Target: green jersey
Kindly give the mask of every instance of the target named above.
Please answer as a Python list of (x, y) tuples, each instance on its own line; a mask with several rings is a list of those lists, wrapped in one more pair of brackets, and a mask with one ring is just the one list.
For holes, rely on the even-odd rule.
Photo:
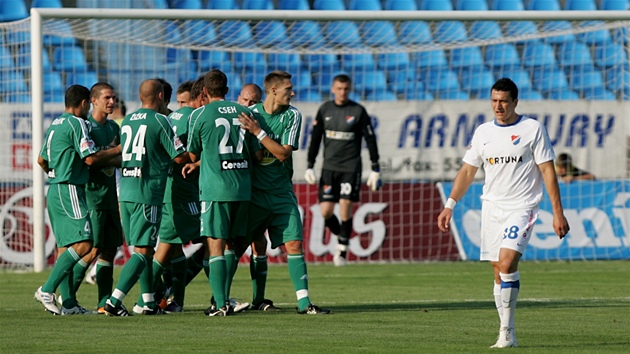
[[(116, 190), (116, 185), (115, 166), (110, 166), (100, 167), (90, 166), (90, 176), (86, 188), (86, 196), (88, 209), (93, 210), (118, 210), (118, 200)], [(120, 126), (112, 120), (107, 119), (104, 124), (99, 123), (90, 115), (88, 119), (88, 126), (90, 135), (95, 144), (97, 151), (108, 146), (120, 132)]]
[[(199, 180), (198, 182), (199, 173), (196, 171), (185, 178), (182, 175), (182, 169), (183, 165), (179, 165), (173, 163), (168, 176), (165, 190), (164, 203), (183, 204), (199, 201)], [(187, 147), (188, 139), (188, 131), (190, 115), (194, 109), (190, 107), (183, 107), (178, 110), (170, 114), (169, 118), (173, 127), (174, 131), (181, 140), (183, 145)]]
[[(260, 103), (255, 105), (252, 109), (256, 116), (262, 129), (267, 133), (268, 137), (282, 145), (289, 145), (298, 150), (302, 116), (300, 112), (293, 106), (287, 106), (280, 112), (273, 114), (269, 114), (264, 111), (263, 104)], [(279, 161), (276, 157), (263, 147), (263, 159), (255, 165), (253, 173), (253, 189), (273, 194), (279, 194), (289, 190), (293, 192), (293, 187), (291, 179), (293, 174), (292, 156), (283, 163)]]
[(45, 140), (39, 155), (48, 162), (49, 171), (48, 174), (48, 182), (52, 184), (57, 183), (65, 183), (77, 185), (84, 185), (88, 182), (89, 174), (88, 166), (84, 162), (84, 158), (96, 152), (97, 150), (89, 134), (85, 119), (75, 116), (70, 113), (64, 113), (52, 122), (46, 133)]
[(120, 188), (120, 201), (151, 205), (163, 205), (163, 200), (167, 175), (171, 160), (186, 150), (174, 131), (167, 117), (150, 109), (142, 108), (137, 111), (126, 116), (121, 126), (122, 161)]
[(251, 144), (256, 142), (255, 138), (240, 127), (238, 117), (241, 111), (251, 115), (251, 111), (245, 107), (233, 102), (221, 100), (212, 102), (194, 111), (191, 116), (188, 149), (201, 160), (200, 173), (200, 200), (225, 202), (234, 201), (249, 201), (251, 197)]

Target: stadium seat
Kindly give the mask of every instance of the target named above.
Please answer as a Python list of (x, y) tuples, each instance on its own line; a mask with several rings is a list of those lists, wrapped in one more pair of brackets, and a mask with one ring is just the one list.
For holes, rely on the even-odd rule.
[(269, 0), (243, 0), (241, 8), (245, 10), (272, 10), (274, 9), (273, 4), (273, 2)]
[(537, 41), (527, 41), (523, 46), (522, 62), (526, 68), (534, 67), (554, 67), (557, 63), (555, 55), (554, 48), (549, 44)]
[(472, 39), (484, 40), (502, 38), (502, 32), (500, 27), (498, 23), (494, 21), (475, 21), (470, 24), (469, 30), (469, 37)]
[(454, 9), (450, 0), (420, 0), (419, 5), (419, 10), (438, 11), (451, 11)]
[(163, 68), (166, 64), (166, 49), (163, 47), (153, 47), (141, 45), (128, 45), (129, 49), (129, 57), (135, 59), (117, 68), (123, 70), (143, 71), (154, 70), (157, 68)]
[(464, 42), (468, 39), (466, 28), (463, 22), (459, 21), (439, 21), (436, 25), (434, 34), (434, 38), (437, 43)]
[(31, 37), (30, 34), (30, 29), (27, 33), (27, 31), (10, 31), (6, 32), (6, 38), (4, 42), (5, 44), (10, 45), (19, 45), (23, 46), (25, 45), (30, 46)]
[(457, 0), (455, 7), (456, 10), (473, 11), (486, 11), (488, 10), (488, 6), (486, 0)]
[(480, 92), (491, 88), (495, 81), (493, 74), (487, 70), (483, 70), (479, 71), (466, 72), (462, 73), (461, 82), (461, 86), (462, 90), (469, 92), (474, 95), (476, 95)]
[(524, 10), (524, 6), (522, 1), (520, 0), (492, 0), (492, 3), (491, 10), (506, 11), (522, 11)]
[(10, 92), (4, 96), (4, 102), (13, 103), (31, 103), (31, 95), (27, 93), (22, 93)]
[(568, 70), (570, 69), (587, 68), (593, 66), (592, 56), (589, 48), (586, 44), (579, 42), (570, 42), (561, 45), (558, 49), (559, 58), (558, 59), (560, 65)]
[(289, 37), (294, 47), (320, 47), (325, 44), (325, 40), (318, 23), (315, 21), (296, 21), (293, 25), (289, 27)]
[(337, 75), (346, 72), (338, 71), (327, 71), (325, 72), (318, 72), (315, 76), (313, 81), (315, 86), (321, 93), (325, 94), (329, 94), (332, 84), (333, 78)]
[(422, 90), (417, 90), (413, 91), (409, 91), (404, 95), (405, 99), (410, 100), (430, 101), (434, 101), (434, 97), (432, 93)]
[(324, 53), (320, 54), (304, 54), (304, 62), (308, 67), (310, 71), (318, 73), (323, 72), (336, 72), (341, 70), (341, 65), (338, 58), (336, 54), (328, 53)]
[(182, 33), (182, 36), (190, 41), (191, 44), (196, 45), (212, 45), (216, 44), (219, 40), (214, 26), (211, 22), (200, 20), (193, 20), (185, 23)]
[(316, 10), (337, 10), (339, 11), (346, 10), (345, 4), (343, 0), (315, 0), (313, 4), (313, 9)]
[(617, 99), (614, 93), (606, 89), (602, 85), (597, 87), (593, 87), (583, 90), (582, 92), (584, 99), (589, 100), (602, 100), (613, 101)]
[[(555, 31), (569, 31), (573, 29), (573, 27), (569, 21), (547, 21), (542, 24), (540, 31), (543, 33), (549, 33)], [(576, 40), (575, 34), (571, 33), (566, 33), (561, 35), (549, 37), (545, 39), (546, 42), (553, 45), (557, 45), (562, 43), (571, 42)]]
[(629, 6), (628, 0), (601, 0), (600, 6), (600, 10), (628, 10)]
[(596, 4), (594, 0), (566, 0), (564, 5), (564, 9), (567, 10), (590, 11), (598, 10)]
[(627, 52), (623, 45), (616, 43), (608, 43), (610, 44), (600, 45), (595, 47), (595, 62), (598, 67), (602, 68), (606, 68), (615, 66), (626, 65), (628, 64), (628, 57)]
[[(24, 71), (28, 70), (29, 72), (31, 69), (31, 51), (30, 46), (20, 46), (16, 58), (16, 64), (17, 68)], [(50, 59), (49, 58), (48, 51), (44, 50), (42, 52), (42, 58), (43, 70), (47, 71), (51, 69)]]
[(234, 10), (239, 9), (238, 4), (237, 6), (236, 0), (208, 0), (208, 2), (206, 6), (207, 9), (224, 10)]
[(285, 43), (288, 44), (288, 37), (285, 25), (280, 21), (260, 21), (254, 28), (254, 39), (257, 45), (262, 47), (275, 46)]
[(48, 26), (51, 29), (56, 33), (60, 35), (46, 34), (43, 35), (43, 42), (44, 46), (70, 46), (75, 45), (76, 41), (73, 34), (71, 27), (68, 23), (62, 20), (56, 20)]
[(374, 55), (371, 53), (354, 53), (352, 54), (343, 54), (341, 57), (342, 65), (342, 69), (349, 72), (369, 70), (372, 70), (376, 68), (376, 63), (374, 59)]
[(433, 93), (436, 93), (440, 91), (456, 90), (460, 90), (460, 87), (457, 74), (446, 67), (442, 67), (429, 70), (420, 73), (422, 81), (424, 81), (427, 89)]
[[(589, 45), (595, 45), (604, 44), (612, 42), (612, 38), (609, 30), (605, 28), (594, 31), (590, 31), (576, 34), (576, 38), (579, 40)], [(583, 21), (578, 27), (582, 28), (586, 27), (597, 26), (603, 26), (606, 24), (602, 21)]]
[(43, 86), (43, 90), (44, 94), (53, 92), (57, 92), (59, 91), (63, 93), (65, 89), (64, 88), (61, 75), (59, 72), (52, 71), (43, 72), (43, 80), (42, 78)]
[(398, 44), (395, 27), (393, 23), (388, 21), (366, 21), (361, 28), (361, 34), (364, 44), (371, 46), (396, 45)]
[(26, 92), (28, 89), (23, 73), (20, 71), (9, 71), (5, 72), (2, 72), (0, 76), (1, 81), (0, 86), (0, 93), (22, 92)]
[(29, 15), (26, 4), (23, 0), (0, 0), (0, 22), (8, 22), (20, 20), (29, 17)]
[(604, 86), (603, 76), (601, 71), (596, 69), (591, 69), (593, 70), (577, 71), (573, 72), (570, 76), (570, 85), (574, 90), (579, 91), (585, 90), (591, 88), (600, 86)]
[(56, 47), (53, 52), (53, 69), (59, 71), (81, 71), (87, 69), (87, 65), (86, 61), (85, 56), (81, 47), (75, 46), (69, 47)]
[(145, 0), (139, 2), (135, 1), (131, 3), (131, 8), (150, 9), (167, 9), (169, 8), (167, 0)]
[(75, 84), (82, 85), (89, 88), (99, 81), (96, 73), (91, 71), (85, 72), (70, 72), (66, 74), (66, 87)]
[(558, 90), (550, 91), (545, 94), (546, 99), (553, 100), (569, 100), (573, 101), (575, 100), (579, 100), (579, 95), (575, 92), (571, 90), (567, 89), (562, 89), (564, 90)]
[(485, 54), (485, 61), (486, 65), (492, 69), (503, 68), (520, 67), (521, 63), (518, 52), (516, 48), (513, 44), (507, 43), (502, 43), (500, 44), (490, 45), (486, 47)]
[(236, 52), (232, 54), (232, 60), (236, 71), (259, 71), (264, 72), (267, 66), (267, 62), (264, 54), (260, 52)]
[(484, 67), (484, 63), (481, 51), (478, 47), (465, 47), (463, 48), (455, 48), (450, 51), (450, 64), (453, 69), (460, 70), (466, 70)]
[(519, 69), (514, 69), (510, 70), (500, 70), (496, 72), (497, 79), (505, 77), (509, 78), (518, 86), (519, 90), (524, 89), (531, 89), (533, 86), (529, 75), (526, 71)]
[[(169, 70), (179, 70), (184, 69), (190, 64), (192, 57), (190, 48), (167, 47), (165, 51), (166, 60), (166, 64)], [(165, 42), (175, 46), (180, 44), (183, 40), (178, 24), (174, 22), (167, 22), (164, 29), (165, 35)]]
[(373, 91), (378, 90), (387, 90), (387, 82), (385, 72), (378, 70), (373, 71), (359, 71), (355, 72), (353, 76), (354, 86), (355, 91), (360, 92), (364, 92), (367, 94)]
[(432, 68), (437, 67), (446, 66), (448, 65), (445, 52), (443, 49), (438, 48), (430, 51), (418, 52), (412, 53), (411, 59), (414, 67), (421, 71)]
[(628, 64), (624, 64), (626, 65), (613, 67), (603, 70), (605, 78), (605, 86), (609, 89), (613, 91), (617, 91), (627, 89), (630, 82), (630, 69)]
[(33, 0), (31, 3), (31, 8), (62, 8), (63, 6), (60, 0)]
[(556, 91), (561, 91), (569, 88), (567, 77), (564, 71), (556, 68), (543, 68), (540, 70), (535, 70), (533, 74), (533, 86), (538, 90), (543, 92)]
[(528, 88), (530, 89), (525, 89), (521, 90), (519, 87), (519, 95), (518, 95), (520, 100), (525, 100), (529, 101), (538, 100), (543, 100), (543, 95), (538, 91), (534, 89)]
[(312, 76), (310, 72), (306, 70), (301, 70), (292, 76), (292, 82), (295, 88), (300, 89), (302, 89), (307, 88), (311, 90), (314, 89), (313, 86), (313, 80)]
[(559, 11), (562, 9), (558, 0), (530, 0), (527, 4), (527, 10), (550, 11)]
[[(405, 70), (387, 70), (388, 87), (395, 93), (400, 94), (407, 92), (407, 90), (411, 89), (415, 89), (414, 82), (416, 79), (415, 71), (409, 69)], [(424, 86), (421, 88), (424, 89)], [(421, 81), (417, 81), (421, 83)]]
[(333, 21), (324, 26), (323, 30), (325, 38), (329, 44), (333, 46), (354, 47), (361, 46), (362, 42), (359, 34), (359, 30), (357, 24), (351, 21), (341, 20), (343, 21)]
[(366, 94), (366, 101), (395, 101), (398, 99), (395, 93), (386, 89), (378, 89), (380, 90), (375, 90), (370, 92)]
[(408, 11), (414, 11), (418, 10), (418, 8), (415, 0), (386, 0), (384, 6), (385, 10)]
[(348, 8), (350, 10), (373, 11), (379, 11), (383, 10), (380, 0), (350, 0)]
[(201, 0), (172, 0), (171, 3), (171, 8), (176, 9), (203, 9)]
[(410, 66), (410, 61), (409, 54), (405, 52), (403, 47), (394, 47), (387, 53), (380, 53), (376, 54), (376, 61), (377, 65), (380, 69), (389, 70), (405, 70)]
[(48, 92), (44, 92), (43, 95), (43, 102), (46, 103), (64, 103), (65, 95), (65, 93), (63, 89), (59, 89), (57, 90), (53, 90)]
[(265, 86), (264, 85), (264, 79), (267, 73), (266, 71), (257, 71), (255, 72), (246, 72), (244, 76), (244, 80), (243, 81), (245, 84), (254, 83), (261, 87)]
[(427, 22), (423, 21), (405, 21), (400, 23), (398, 30), (398, 35), (399, 43), (403, 45), (410, 45), (412, 46), (428, 44), (433, 42), (433, 37), (430, 26)]
[(286, 71), (290, 73), (298, 73), (307, 72), (309, 71), (299, 70), (303, 67), (303, 63), (299, 54), (295, 53), (274, 53), (269, 53), (267, 58), (268, 66), (274, 70), (281, 70)]
[(13, 70), (15, 67), (15, 61), (13, 60), (13, 56), (10, 49), (9, 48), (4, 46), (0, 46), (0, 71), (4, 71)]
[(219, 25), (217, 31), (219, 34), (220, 41), (225, 45), (228, 46), (236, 45), (241, 46), (246, 46), (247, 44), (251, 44), (253, 36), (250, 27), (248, 23), (244, 21), (228, 20)]
[(314, 102), (321, 103), (323, 99), (322, 100), (322, 95), (319, 91), (307, 88), (303, 88), (305, 89), (297, 89), (294, 100), (300, 102)]
[[(507, 23), (505, 30), (505, 37), (517, 37), (527, 35), (534, 35), (538, 34), (538, 30), (536, 24), (531, 21), (512, 21)], [(521, 44), (525, 41), (521, 40), (516, 42), (517, 44)]]
[(470, 94), (467, 92), (459, 90), (449, 90), (447, 91), (442, 91), (438, 93), (438, 99), (443, 100), (470, 100)]
[(278, 4), (278, 9), (281, 10), (310, 10), (310, 6), (308, 0), (280, 0)]
[(212, 69), (218, 69), (224, 71), (232, 71), (232, 63), (230, 59), (229, 53), (226, 51), (215, 50), (211, 51), (201, 50), (203, 51), (193, 52), (193, 58), (197, 61), (199, 68), (202, 72), (206, 72)]

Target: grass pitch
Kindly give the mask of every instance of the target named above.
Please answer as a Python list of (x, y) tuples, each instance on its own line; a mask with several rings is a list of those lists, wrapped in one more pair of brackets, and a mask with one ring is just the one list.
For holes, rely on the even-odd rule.
[[(332, 310), (334, 314), (314, 316), (298, 315), (294, 309), (296, 301), (286, 266), (270, 266), (266, 296), (283, 309), (281, 313), (262, 313), (251, 311), (224, 318), (206, 317), (202, 312), (209, 304), (209, 286), (203, 275), (199, 275), (188, 288), (184, 313), (161, 316), (140, 316), (117, 318), (95, 315), (53, 316), (44, 311), (42, 306), (33, 299), (33, 293), (45, 280), (48, 274), (0, 272), (0, 353), (181, 353), (201, 352), (224, 353), (473, 353), (491, 351), (488, 347), (495, 341), (499, 326), (492, 296), (492, 271), (489, 263), (469, 262), (417, 264), (355, 264), (340, 268), (329, 265), (309, 265), (310, 293), (314, 303)], [(630, 263), (626, 261), (594, 261), (590, 262), (521, 262), (521, 287), (516, 313), (516, 327), (521, 353), (630, 353)], [(247, 266), (241, 265), (234, 282), (232, 296), (248, 302), (251, 298), (251, 286)], [(96, 287), (84, 283), (77, 296), (86, 309), (96, 304)], [(137, 284), (124, 302), (130, 310), (139, 291)]]

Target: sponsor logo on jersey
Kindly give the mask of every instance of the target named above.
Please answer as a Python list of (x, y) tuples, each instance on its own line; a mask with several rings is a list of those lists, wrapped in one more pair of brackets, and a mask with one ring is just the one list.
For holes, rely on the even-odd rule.
[(113, 166), (108, 166), (103, 168), (102, 167), (101, 172), (104, 174), (108, 177), (112, 177), (115, 173), (115, 167)]
[(141, 178), (142, 176), (142, 168), (140, 167), (135, 167), (131, 168), (123, 167), (122, 170), (122, 177), (128, 177)]
[(56, 176), (55, 171), (54, 169), (50, 169), (47, 174), (48, 178), (54, 179)]
[(247, 160), (243, 159), (238, 159), (236, 160), (225, 160), (221, 162), (221, 170), (242, 170), (249, 169), (249, 163)]
[(355, 120), (355, 117), (353, 116), (346, 116), (345, 119), (347, 124), (351, 125), (354, 124)]
[(501, 157), (491, 157), (486, 159), (486, 162), (491, 165), (505, 164), (512, 163), (519, 163), (523, 162), (523, 157), (521, 156), (503, 156)]
[(323, 193), (326, 194), (331, 194), (332, 192), (332, 186), (330, 185), (324, 185), (322, 189)]
[(265, 149), (262, 150), (263, 156), (261, 161), (260, 162), (261, 165), (269, 165), (273, 163), (273, 162), (277, 160), (275, 156), (265, 148)]
[(326, 122), (327, 121), (328, 121), (332, 119), (333, 118), (329, 116), (324, 118)]
[(184, 147), (184, 146), (181, 140), (178, 135), (174, 135), (173, 140), (173, 144), (176, 150), (178, 150)]
[(511, 140), (514, 146), (515, 145), (516, 145), (520, 143), (521, 137), (518, 135), (513, 135), (511, 136)]
[(334, 140), (342, 140), (346, 141), (353, 140), (355, 136), (354, 132), (345, 132), (329, 130), (326, 130), (325, 134), (326, 138)]

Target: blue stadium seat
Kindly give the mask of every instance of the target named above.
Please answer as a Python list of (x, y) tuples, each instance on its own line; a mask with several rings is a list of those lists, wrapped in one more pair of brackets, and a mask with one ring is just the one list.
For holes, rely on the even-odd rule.
[[(31, 53), (30, 46), (20, 46), (17, 53), (16, 62), (17, 68), (21, 70), (31, 70)], [(44, 50), (42, 53), (42, 58), (43, 70), (47, 71), (51, 69), (50, 59), (49, 58), (48, 51)]]
[(31, 103), (31, 95), (27, 93), (21, 93), (11, 92), (7, 94), (6, 93), (4, 100), (4, 102), (13, 103)]
[(421, 71), (432, 68), (446, 66), (448, 65), (445, 52), (443, 49), (437, 48), (436, 50), (412, 53), (411, 59), (414, 67)]
[[(600, 30), (594, 31), (590, 31), (576, 34), (577, 39), (589, 45), (610, 43), (612, 40), (612, 38), (609, 30), (604, 28)], [(606, 24), (602, 21), (584, 21), (578, 26), (579, 28), (595, 26), (602, 25), (602, 26)]]
[(577, 71), (573, 72), (570, 76), (570, 85), (574, 90), (579, 91), (589, 89), (595, 87), (604, 86), (603, 76), (601, 71), (596, 69), (581, 71)]
[(474, 39), (484, 40), (502, 38), (502, 33), (500, 27), (498, 23), (494, 21), (475, 21), (470, 24), (469, 30), (469, 38)]
[(385, 10), (409, 11), (414, 11), (418, 10), (418, 8), (415, 0), (386, 0), (384, 6)]
[(409, 91), (404, 95), (406, 100), (434, 101), (434, 97), (432, 93), (422, 90), (423, 91), (417, 90), (414, 91)]
[(389, 53), (378, 53), (376, 56), (376, 61), (377, 65), (380, 69), (391, 70), (405, 70), (409, 67), (410, 63), (410, 59), (408, 53), (404, 51), (404, 47), (393, 47)]
[(31, 3), (31, 8), (62, 8), (63, 6), (60, 0), (33, 0)]
[(135, 59), (119, 67), (120, 70), (125, 69), (137, 71), (146, 71), (150, 70), (163, 69), (166, 64), (166, 49), (163, 47), (154, 47), (139, 45), (129, 45), (129, 57)]
[(485, 54), (485, 62), (487, 66), (493, 69), (499, 68), (503, 68), (520, 67), (521, 63), (518, 52), (516, 48), (513, 44), (507, 43), (502, 43), (500, 44), (490, 45), (486, 47)]
[(388, 21), (367, 21), (362, 26), (360, 30), (364, 44), (371, 46), (396, 45), (398, 44), (395, 27), (393, 23)]
[(57, 90), (53, 90), (48, 92), (44, 92), (43, 95), (43, 102), (46, 103), (64, 103), (65, 96), (65, 92), (62, 88)]
[(372, 53), (358, 53), (354, 54), (344, 54), (341, 56), (342, 64), (342, 69), (349, 72), (369, 70), (372, 70), (376, 68), (376, 63), (374, 57)]
[(463, 48), (456, 48), (451, 50), (450, 55), (450, 64), (453, 69), (462, 70), (466, 70), (480, 68), (484, 66), (484, 62), (481, 51), (478, 47), (465, 47)]
[(462, 73), (461, 81), (461, 88), (465, 91), (469, 92), (474, 95), (478, 95), (480, 91), (488, 90), (491, 88), (495, 81), (493, 74), (487, 70), (476, 71), (466, 72)]
[(239, 9), (238, 4), (237, 6), (236, 0), (208, 0), (208, 2), (206, 6), (207, 9), (224, 10), (234, 10)]
[(279, 45), (283, 43), (288, 43), (288, 37), (285, 25), (280, 21), (262, 21), (254, 27), (254, 39), (257, 45), (262, 47)]
[(332, 84), (333, 78), (337, 75), (346, 72), (338, 71), (327, 71), (323, 72), (318, 72), (315, 76), (313, 81), (315, 88), (319, 89), (320, 92), (324, 94), (329, 94)]
[(456, 10), (473, 11), (486, 11), (488, 10), (488, 6), (486, 0), (457, 0), (455, 7)]
[(324, 26), (323, 30), (325, 38), (330, 45), (335, 46), (356, 47), (362, 45), (358, 27), (355, 22), (343, 20), (341, 21), (333, 21)]
[(99, 82), (98, 77), (96, 73), (91, 71), (85, 72), (70, 72), (66, 74), (66, 87), (75, 84), (82, 85), (90, 89), (95, 83)]
[(43, 72), (43, 88), (44, 94), (53, 92), (57, 92), (59, 91), (64, 92), (64, 88), (61, 75), (59, 72), (52, 71)]
[(0, 22), (6, 22), (15, 21), (27, 18), (29, 15), (26, 4), (23, 0), (0, 0)]
[[(512, 21), (507, 24), (505, 31), (505, 37), (516, 37), (526, 35), (534, 35), (538, 34), (538, 30), (536, 24), (531, 21)], [(516, 44), (521, 44), (525, 41), (517, 41)]]
[(524, 10), (524, 6), (522, 1), (520, 0), (493, 0), (492, 3), (491, 10), (508, 11), (522, 11)]
[(434, 38), (437, 43), (462, 42), (468, 39), (466, 28), (463, 22), (459, 21), (439, 21), (436, 25), (434, 34)]
[(313, 88), (313, 80), (312, 76), (310, 72), (305, 70), (302, 70), (292, 75), (292, 82), (295, 88), (299, 89), (303, 89), (306, 88), (312, 90)]
[(450, 0), (420, 0), (419, 5), (419, 10), (440, 11), (451, 11), (454, 9)]
[(567, 77), (564, 71), (556, 68), (544, 68), (544, 67), (540, 70), (535, 70), (533, 73), (533, 86), (538, 90), (543, 92), (556, 91), (560, 91), (565, 90), (569, 88)]
[(217, 29), (219, 36), (220, 40), (224, 45), (229, 46), (235, 45), (244, 46), (248, 44), (251, 44), (253, 36), (250, 27), (248, 23), (244, 21), (229, 20), (222, 23)]
[(232, 63), (228, 52), (218, 50), (208, 51), (202, 50), (204, 51), (193, 52), (193, 58), (195, 58), (195, 52), (196, 54), (196, 60), (198, 64), (199, 68), (202, 72), (206, 72), (213, 69), (218, 69), (224, 71), (232, 71)]
[(383, 10), (380, 0), (350, 0), (348, 8), (350, 10), (373, 11), (379, 11)]
[(278, 4), (278, 9), (281, 10), (310, 10), (310, 6), (308, 0), (280, 0)]
[(602, 68), (606, 68), (615, 66), (626, 65), (628, 64), (628, 57), (627, 52), (623, 45), (616, 43), (610, 43), (610, 44), (595, 46), (595, 62), (598, 67)]
[(131, 7), (131, 8), (150, 9), (167, 9), (169, 8), (167, 0), (144, 0), (139, 2), (137, 1), (132, 2)]
[(601, 0), (600, 6), (600, 10), (628, 10), (629, 6), (628, 0)]
[(585, 44), (580, 42), (571, 42), (560, 45), (558, 49), (559, 58), (558, 59), (560, 65), (568, 70), (572, 68), (575, 69), (592, 67), (593, 63), (592, 58), (589, 47)]
[(255, 72), (246, 72), (244, 76), (244, 80), (243, 81), (245, 84), (254, 83), (261, 87), (265, 86), (264, 85), (264, 79), (267, 73), (267, 71), (257, 71)]
[(226, 99), (232, 101), (236, 101), (237, 97), (241, 90), (243, 83), (241, 76), (238, 72), (234, 71), (225, 72), (228, 79), (228, 84), (229, 90)]
[(353, 75), (354, 87), (355, 91), (360, 92), (364, 92), (367, 94), (373, 91), (378, 90), (387, 90), (387, 81), (385, 73), (379, 70), (369, 71), (358, 71)]
[(243, 69), (246, 71), (265, 71), (267, 66), (267, 62), (264, 54), (260, 52), (236, 52), (232, 54), (232, 60), (236, 71), (242, 71)]
[(519, 87), (519, 95), (518, 95), (520, 100), (525, 100), (529, 101), (538, 100), (543, 100), (543, 95), (538, 91), (534, 89), (525, 89), (521, 90)]
[(421, 45), (431, 43), (433, 42), (433, 37), (430, 26), (427, 22), (423, 21), (405, 21), (400, 23), (398, 30), (398, 35), (399, 43), (405, 45)]
[(22, 92), (26, 92), (28, 89), (23, 73), (19, 71), (7, 71), (0, 74), (1, 83), (0, 81), (0, 93)]
[(30, 34), (30, 29), (28, 32), (24, 31), (10, 31), (6, 33), (6, 37), (5, 44), (10, 45), (20, 45), (24, 46), (25, 45), (30, 46), (31, 37)]
[(323, 99), (322, 100), (322, 95), (319, 91), (307, 88), (303, 88), (305, 89), (297, 89), (296, 94), (294, 100), (300, 102), (316, 102), (320, 103)]
[(529, 89), (533, 88), (531, 80), (528, 73), (526, 71), (519, 69), (514, 69), (510, 70), (500, 70), (496, 72), (496, 77), (501, 78), (506, 77), (511, 79), (517, 86), (519, 90), (524, 89)]
[(318, 73), (321, 72), (336, 72), (341, 70), (341, 65), (338, 58), (336, 54), (328, 53), (321, 54), (304, 54), (304, 62), (308, 67), (310, 71)]
[[(569, 31), (573, 29), (573, 27), (569, 21), (547, 21), (542, 24), (540, 31), (543, 33), (549, 33), (555, 31)], [(575, 34), (571, 33), (568, 33), (560, 35), (545, 38), (545, 42), (554, 45), (574, 41), (576, 40)]]
[(562, 9), (558, 0), (529, 0), (528, 4), (527, 5), (527, 10), (550, 11), (559, 11)]
[(343, 0), (315, 0), (313, 4), (313, 9), (316, 10), (337, 10), (339, 11), (346, 10), (345, 4)]
[[(170, 71), (171, 70), (177, 70), (184, 69), (190, 64), (192, 57), (191, 50), (186, 48), (170, 47), (165, 49), (166, 63)], [(180, 44), (183, 40), (178, 24), (174, 22), (167, 22), (165, 26), (165, 42), (175, 46)]]
[(525, 67), (529, 68), (532, 67), (553, 67), (557, 65), (554, 49), (550, 44), (537, 41), (529, 41), (524, 44), (523, 48), (522, 61)]
[[(411, 89), (415, 89), (414, 81), (416, 80), (415, 71), (407, 69), (409, 70), (387, 70), (388, 87), (395, 93), (400, 94), (407, 92), (407, 90)], [(421, 88), (424, 89), (424, 86)], [(421, 81), (417, 81), (421, 83)]]
[(43, 42), (44, 46), (70, 46), (75, 45), (76, 41), (73, 34), (71, 27), (68, 23), (62, 20), (55, 20), (54, 23), (47, 27), (54, 29), (55, 33), (60, 33), (60, 35), (44, 34), (43, 37)]
[(0, 70), (3, 71), (13, 70), (15, 67), (15, 62), (13, 59), (13, 55), (8, 47), (2, 46), (0, 46)]
[(296, 21), (289, 29), (289, 38), (295, 47), (320, 47), (325, 44), (325, 40), (318, 23), (315, 21)]
[(550, 91), (545, 94), (546, 99), (553, 100), (568, 100), (572, 101), (579, 100), (579, 95), (574, 91), (567, 89), (561, 89), (563, 90), (558, 90)]
[(459, 90), (450, 90), (446, 91), (443, 91), (439, 92), (438, 97), (439, 99), (444, 100), (470, 100), (470, 94), (467, 92)]
[(380, 90), (375, 90), (370, 92), (366, 94), (366, 101), (394, 101), (398, 100), (398, 99), (395, 93), (391, 91), (384, 89), (378, 89)]
[(172, 0), (171, 3), (171, 8), (176, 9), (203, 9), (201, 0)]
[(442, 67), (440, 68), (436, 68), (432, 70), (428, 70), (420, 73), (422, 81), (424, 81), (427, 89), (433, 93), (436, 93), (440, 91), (460, 90), (460, 87), (457, 74), (446, 67)]
[(182, 33), (182, 36), (190, 41), (191, 44), (196, 45), (212, 45), (216, 44), (219, 40), (214, 26), (211, 22), (200, 20), (193, 20), (185, 23)]
[(613, 101), (617, 99), (614, 93), (613, 93), (602, 86), (592, 87), (593, 88), (584, 89), (582, 92), (584, 99), (589, 100), (602, 100)]
[(55, 47), (53, 54), (53, 69), (59, 71), (82, 71), (87, 69), (87, 65), (86, 61), (85, 56), (81, 47), (75, 46), (69, 47)]
[(274, 8), (273, 2), (270, 0), (243, 0), (241, 8), (247, 10), (273, 10)]
[(564, 9), (567, 10), (592, 11), (597, 10), (597, 8), (596, 4), (594, 0), (566, 0), (564, 5)]
[(303, 63), (299, 54), (295, 53), (277, 53), (269, 53), (267, 58), (268, 66), (274, 70), (281, 70), (286, 71), (290, 73), (300, 73), (304, 72), (308, 73), (308, 71), (300, 70), (303, 66)]

